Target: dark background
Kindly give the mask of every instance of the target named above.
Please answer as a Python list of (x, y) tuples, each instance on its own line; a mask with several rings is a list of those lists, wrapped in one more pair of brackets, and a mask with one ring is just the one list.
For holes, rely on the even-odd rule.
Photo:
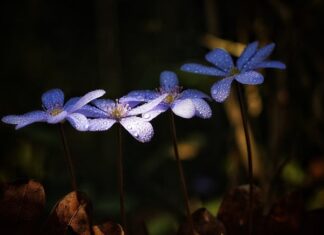
[[(215, 78), (180, 72), (179, 67), (186, 62), (204, 63), (204, 55), (213, 47), (225, 47), (235, 55), (236, 42), (244, 44), (258, 39), (262, 45), (274, 41), (277, 45), (272, 57), (287, 63), (286, 71), (265, 70), (265, 84), (255, 87), (247, 87), (245, 91), (249, 106), (250, 122), (255, 142), (256, 170), (255, 182), (262, 188), (271, 190), (271, 194), (275, 198), (291, 190), (303, 189), (307, 196), (306, 209), (324, 207), (324, 189), (323, 185), (324, 165), (324, 126), (323, 33), (324, 2), (319, 0), (302, 1), (254, 0), (241, 1), (235, 0), (179, 0), (175, 1), (155, 0), (132, 1), (128, 0), (62, 1), (1, 1), (1, 88), (0, 97), (1, 117), (8, 114), (19, 114), (41, 108), (40, 96), (50, 88), (61, 88), (67, 97), (80, 96), (93, 89), (101, 88), (107, 91), (106, 97), (115, 99), (134, 89), (153, 89), (157, 87), (160, 72), (164, 70), (177, 71), (182, 87), (199, 89), (207, 93)], [(234, 112), (237, 107), (231, 98), (223, 104), (211, 103), (214, 116), (210, 119), (176, 120), (178, 135), (193, 208), (206, 207), (215, 214), (225, 191), (230, 187), (247, 183), (244, 157), (240, 148), (240, 125), (236, 125)], [(183, 205), (175, 163), (172, 156), (171, 141), (167, 116), (162, 115), (152, 121), (156, 134), (149, 144), (140, 144), (124, 131), (124, 152), (126, 203), (131, 224), (144, 219), (151, 234), (165, 234), (174, 230), (183, 219)], [(0, 160), (0, 181), (11, 181), (18, 178), (33, 178), (43, 183), (47, 196), (47, 211), (53, 206), (55, 202), (69, 191), (70, 187), (57, 127), (43, 123), (34, 124), (18, 131), (2, 123), (0, 130), (1, 139)], [(80, 133), (66, 125), (66, 129), (72, 153), (76, 163), (77, 175), (81, 190), (87, 193), (93, 202), (95, 221), (112, 218), (118, 221), (119, 207), (116, 181), (117, 127), (103, 133)]]

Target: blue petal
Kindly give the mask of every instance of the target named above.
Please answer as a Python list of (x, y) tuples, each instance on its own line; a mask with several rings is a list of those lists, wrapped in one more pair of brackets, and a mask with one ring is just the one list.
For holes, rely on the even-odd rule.
[(263, 83), (264, 79), (262, 75), (262, 74), (259, 73), (254, 71), (247, 71), (249, 72), (242, 73), (235, 76), (235, 80), (243, 84), (254, 85), (260, 84)]
[(71, 113), (73, 114), (69, 114), (66, 118), (69, 122), (76, 130), (81, 131), (87, 131), (89, 126), (88, 119), (83, 115), (79, 113)]
[(171, 104), (171, 108), (174, 114), (183, 118), (191, 118), (195, 115), (195, 111), (196, 111), (195, 107), (193, 103), (190, 99), (184, 99), (182, 100), (176, 100)]
[(156, 107), (151, 110), (147, 112), (142, 114), (142, 118), (146, 120), (146, 121), (150, 121), (162, 113), (168, 110), (170, 106), (169, 105), (164, 103), (160, 103), (160, 104), (156, 106)]
[(55, 107), (59, 107), (59, 108), (63, 107), (64, 101), (64, 94), (62, 90), (60, 89), (51, 89), (43, 94), (41, 98), (43, 106), (47, 109), (49, 110), (55, 108)]
[(16, 125), (15, 129), (19, 129), (35, 122), (45, 122), (47, 119), (48, 115), (46, 112), (42, 111), (35, 111), (20, 115), (9, 115), (2, 118), (3, 123), (12, 124)]
[(213, 76), (226, 76), (227, 74), (227, 73), (221, 70), (214, 67), (211, 67), (198, 64), (193, 63), (189, 63), (181, 66), (181, 70), (183, 71), (190, 72), (198, 74), (208, 75)]
[(258, 47), (258, 42), (256, 41), (247, 45), (247, 46), (242, 53), (238, 59), (236, 63), (238, 69), (241, 70), (243, 66), (247, 63), (256, 52)]
[(93, 103), (93, 104), (100, 109), (104, 111), (109, 111), (107, 110), (115, 105), (115, 101), (108, 99), (97, 99), (91, 102)]
[(210, 99), (210, 97), (206, 94), (198, 90), (191, 89), (187, 89), (187, 90), (182, 91), (180, 95), (181, 99), (192, 98), (190, 99), (197, 98), (203, 98)]
[(137, 103), (143, 102), (147, 102), (158, 97), (159, 93), (155, 91), (149, 90), (135, 90), (137, 91), (133, 91), (122, 97), (118, 100), (122, 103), (139, 102)]
[(151, 110), (162, 102), (168, 95), (169, 94), (164, 94), (162, 95), (161, 95), (157, 98), (147, 103), (137, 107), (131, 110), (126, 115), (133, 116), (145, 113)]
[(286, 69), (286, 65), (283, 63), (279, 61), (264, 61), (259, 63), (254, 67), (255, 69), (262, 68), (273, 68), (282, 69)]
[(104, 118), (101, 118), (97, 119), (88, 119), (89, 124), (88, 131), (105, 131), (111, 128), (116, 122), (116, 120), (114, 119)]
[(160, 86), (166, 91), (171, 91), (178, 86), (179, 82), (178, 81), (177, 75), (173, 72), (169, 71), (163, 71), (160, 75)]
[(214, 100), (218, 102), (222, 102), (229, 96), (230, 92), (231, 84), (234, 78), (233, 77), (230, 77), (223, 79), (213, 84), (213, 85), (211, 88), (211, 94)]
[(154, 131), (152, 125), (147, 121), (142, 118), (138, 117), (125, 117), (127, 118), (123, 118), (120, 120), (120, 124), (137, 140), (144, 143), (150, 141), (154, 134)]
[(274, 43), (270, 43), (257, 51), (249, 61), (243, 66), (241, 71), (247, 71), (255, 69), (257, 64), (258, 64), (267, 58), (272, 52), (275, 46), (275, 44)]
[(104, 95), (105, 93), (105, 91), (101, 89), (97, 89), (99, 90), (96, 90), (89, 92), (80, 98), (74, 105), (70, 106), (66, 110), (70, 113), (74, 112), (95, 99), (96, 99)]
[(93, 118), (106, 118), (108, 115), (107, 116), (107, 112), (102, 111), (102, 110), (90, 105), (85, 105), (80, 109), (75, 112), (80, 113), (86, 116), (86, 117)]
[(206, 119), (211, 117), (212, 115), (212, 111), (209, 105), (205, 100), (201, 99), (198, 99), (197, 98), (190, 100), (192, 101), (194, 105), (196, 110), (195, 115), (196, 116)]
[(222, 49), (217, 48), (212, 51), (208, 53), (207, 53), (205, 57), (207, 61), (213, 64), (219, 69), (227, 73), (232, 69), (234, 65), (233, 62), (232, 57), (230, 56), (228, 52)]
[(47, 122), (51, 124), (55, 124), (63, 121), (63, 119), (64, 121), (68, 113), (66, 111), (62, 111), (62, 112), (54, 116), (50, 115), (48, 115)]

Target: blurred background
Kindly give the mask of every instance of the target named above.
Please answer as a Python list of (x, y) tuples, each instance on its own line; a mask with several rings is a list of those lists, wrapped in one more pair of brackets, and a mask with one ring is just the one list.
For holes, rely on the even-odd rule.
[[(80, 96), (93, 89), (101, 88), (107, 91), (106, 97), (115, 99), (133, 90), (158, 88), (159, 75), (164, 69), (177, 72), (182, 87), (199, 89), (209, 94), (209, 90), (216, 78), (186, 73), (179, 70), (182, 64), (188, 62), (205, 63), (204, 56), (210, 49), (217, 47), (226, 48), (234, 57), (239, 55), (247, 43), (259, 39), (261, 46), (273, 41), (277, 45), (271, 58), (283, 61), (287, 66), (286, 71), (264, 70), (265, 80), (264, 85), (245, 88), (253, 146), (256, 184), (270, 194), (267, 203), (292, 190), (301, 190), (306, 195), (306, 209), (324, 208), (324, 95), (323, 24), (324, 2), (320, 0), (266, 0), (262, 1), (214, 0), (139, 0), (49, 1), (32, 0), (28, 1), (1, 1), (1, 70), (0, 115), (19, 114), (41, 108), (40, 96), (50, 88), (61, 88), (67, 97)], [(192, 208), (207, 207), (215, 216), (225, 191), (232, 187), (247, 183), (244, 138), (234, 92), (224, 104), (211, 103), (213, 118), (206, 120), (195, 118), (190, 120), (176, 119), (180, 152), (188, 184)], [(130, 224), (145, 223), (151, 235), (168, 234), (174, 232), (183, 219), (184, 211), (176, 166), (173, 156), (167, 115), (162, 115), (152, 121), (156, 134), (149, 144), (140, 144), (124, 131), (124, 153), (126, 204)], [(69, 180), (57, 127), (40, 122), (17, 131), (11, 126), (1, 123), (0, 181), (10, 181), (21, 178), (33, 178), (43, 183), (47, 197), (47, 212), (70, 190)], [(119, 204), (116, 173), (117, 127), (103, 133), (80, 133), (66, 125), (68, 140), (76, 166), (77, 176), (80, 188), (92, 199), (95, 223), (110, 218), (119, 221)]]

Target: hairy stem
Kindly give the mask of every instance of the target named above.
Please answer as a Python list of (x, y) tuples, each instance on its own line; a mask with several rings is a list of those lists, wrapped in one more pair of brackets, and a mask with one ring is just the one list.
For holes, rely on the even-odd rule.
[(176, 130), (174, 116), (171, 109), (169, 113), (170, 117), (170, 127), (172, 138), (174, 154), (177, 162), (178, 171), (180, 180), (181, 187), (185, 203), (187, 218), (188, 221), (193, 235), (196, 234), (194, 228), (194, 226), (191, 214), (190, 207), (189, 197), (188, 194), (186, 182), (181, 162), (179, 155)]
[(126, 234), (127, 228), (126, 222), (125, 203), (124, 185), (123, 160), (122, 141), (122, 130), (121, 125), (118, 125), (118, 148), (119, 146), (118, 152), (117, 165), (118, 177), (117, 175), (118, 181), (119, 198), (120, 202), (120, 214), (122, 222), (122, 225), (125, 232)]
[(252, 235), (253, 231), (253, 168), (252, 155), (251, 144), (248, 127), (248, 123), (246, 109), (244, 102), (242, 89), (242, 85), (236, 82), (236, 86), (238, 101), (239, 101), (242, 120), (245, 137), (247, 149), (248, 167), (248, 173), (249, 189), (249, 193), (248, 214), (248, 235)]
[(75, 170), (69, 147), (67, 141), (64, 129), (63, 123), (60, 123), (59, 125), (59, 129), (60, 135), (64, 150), (65, 160), (67, 164), (68, 170), (70, 175), (71, 183), (72, 190), (76, 192), (77, 194), (77, 183), (75, 174)]

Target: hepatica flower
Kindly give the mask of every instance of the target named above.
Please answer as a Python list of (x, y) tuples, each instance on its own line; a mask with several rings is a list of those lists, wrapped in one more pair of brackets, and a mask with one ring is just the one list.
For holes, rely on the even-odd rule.
[(88, 105), (82, 108), (80, 112), (93, 119), (89, 119), (89, 131), (104, 131), (110, 129), (115, 123), (119, 123), (136, 139), (141, 142), (146, 142), (150, 141), (153, 136), (154, 132), (152, 125), (146, 119), (136, 116), (147, 112), (156, 106), (165, 99), (166, 95), (160, 95), (153, 100), (145, 104), (135, 107), (127, 102), (119, 100), (114, 101), (109, 99), (98, 99), (93, 101), (94, 107)]
[(88, 128), (88, 120), (84, 115), (77, 112), (78, 110), (91, 101), (105, 94), (105, 90), (97, 90), (90, 92), (83, 96), (79, 98), (76, 97), (69, 100), (64, 105), (64, 93), (59, 89), (53, 89), (44, 93), (41, 98), (44, 110), (39, 110), (30, 112), (20, 115), (9, 115), (2, 118), (2, 121), (8, 124), (16, 125), (15, 129), (19, 129), (26, 126), (36, 122), (46, 122), (52, 124), (60, 123), (66, 120), (76, 129), (80, 131), (86, 131)]
[(174, 72), (168, 71), (163, 71), (160, 75), (160, 87), (156, 91), (148, 90), (140, 90), (131, 92), (121, 99), (121, 100), (136, 104), (142, 102), (147, 102), (158, 97), (162, 95), (166, 95), (165, 99), (158, 105), (153, 109), (148, 112), (143, 113), (142, 117), (147, 120), (151, 120), (160, 114), (170, 109), (171, 109), (174, 114), (183, 118), (192, 118), (193, 116), (197, 116), (203, 118), (210, 118), (212, 114), (211, 110), (208, 104), (204, 99), (210, 99), (210, 97), (202, 92), (197, 90), (190, 89), (184, 90), (180, 87), (177, 76)]
[(285, 69), (286, 65), (279, 61), (267, 60), (267, 58), (272, 52), (275, 46), (274, 42), (258, 49), (258, 42), (253, 42), (248, 45), (237, 60), (235, 66), (231, 57), (228, 52), (222, 49), (216, 49), (206, 54), (205, 59), (214, 65), (213, 67), (193, 63), (185, 64), (181, 67), (181, 70), (194, 73), (215, 76), (223, 77), (225, 78), (213, 84), (211, 88), (211, 96), (218, 102), (223, 102), (229, 95), (232, 82), (235, 80), (240, 83), (244, 84), (255, 85), (263, 83), (264, 79), (261, 73), (254, 71), (261, 68), (270, 68)]

